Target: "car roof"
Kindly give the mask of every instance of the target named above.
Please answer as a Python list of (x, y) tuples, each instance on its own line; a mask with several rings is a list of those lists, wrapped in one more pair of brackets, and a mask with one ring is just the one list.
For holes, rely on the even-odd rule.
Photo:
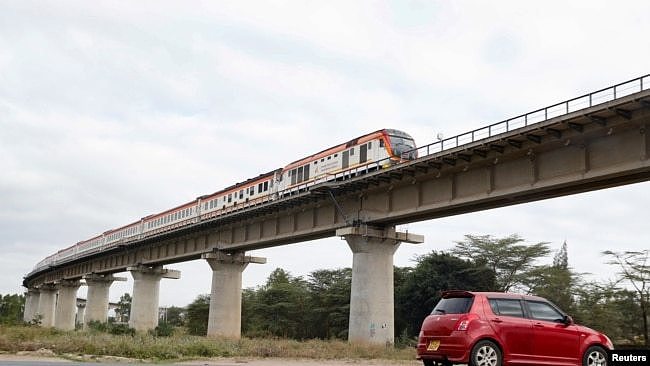
[(444, 298), (463, 297), (482, 296), (490, 298), (504, 298), (519, 299), (532, 300), (547, 301), (546, 299), (537, 296), (505, 292), (482, 292), (459, 290), (451, 290), (447, 291), (443, 291), (442, 296)]

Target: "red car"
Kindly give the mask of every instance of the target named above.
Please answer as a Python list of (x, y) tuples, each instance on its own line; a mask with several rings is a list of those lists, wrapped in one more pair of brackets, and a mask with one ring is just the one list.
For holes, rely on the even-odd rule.
[(572, 319), (551, 302), (540, 297), (506, 293), (488, 292), (446, 291), (432, 312), (423, 322), (419, 336), (417, 348), (417, 358), (423, 361), (425, 366), (450, 365), (462, 363), (472, 366), (495, 366), (520, 364), (533, 365), (607, 365), (607, 350), (613, 349), (612, 342), (603, 334), (586, 327), (575, 324)]

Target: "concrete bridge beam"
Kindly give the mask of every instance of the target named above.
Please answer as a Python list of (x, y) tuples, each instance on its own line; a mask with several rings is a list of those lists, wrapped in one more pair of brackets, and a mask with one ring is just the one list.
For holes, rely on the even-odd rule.
[(88, 289), (87, 294), (86, 313), (83, 320), (84, 327), (92, 321), (107, 322), (108, 318), (109, 300), (109, 290), (113, 281), (126, 281), (126, 278), (120, 277), (115, 277), (111, 275), (101, 275), (93, 274), (82, 277), (85, 279)]
[(57, 282), (55, 286), (58, 290), (58, 298), (56, 303), (56, 307), (54, 323), (55, 327), (62, 330), (74, 330), (75, 326), (76, 304), (77, 292), (80, 286), (80, 281), (60, 280), (62, 281)]
[(230, 254), (219, 252), (205, 253), (202, 256), (209, 264), (213, 271), (207, 334), (210, 337), (227, 337), (237, 339), (241, 338), (241, 307), (242, 285), (242, 273), (249, 263), (266, 263), (266, 258), (246, 256), (242, 253)]
[(383, 229), (375, 229), (365, 226), (361, 227), (349, 227), (337, 230), (337, 235), (344, 237), (353, 253), (353, 260), (348, 339), (349, 343), (379, 344), (384, 345), (394, 343), (394, 295), (393, 272), (393, 256), (401, 242), (416, 243), (423, 243), (423, 235), (395, 232), (394, 226)]
[(25, 303), (23, 319), (26, 322), (31, 322), (35, 317), (38, 311), (38, 305), (39, 301), (40, 293), (37, 289), (33, 288), (29, 288), (25, 295)]
[(129, 326), (133, 328), (137, 331), (147, 331), (155, 328), (158, 324), (159, 288), (161, 278), (180, 279), (180, 271), (165, 269), (161, 266), (150, 267), (142, 265), (127, 268), (133, 277), (134, 282), (131, 309), (130, 313)]
[(54, 326), (55, 312), (56, 301), (57, 295), (57, 290), (54, 286), (49, 284), (46, 284), (39, 287), (39, 293), (40, 291), (39, 300), (37, 313), (36, 315), (41, 317), (41, 327), (50, 327)]

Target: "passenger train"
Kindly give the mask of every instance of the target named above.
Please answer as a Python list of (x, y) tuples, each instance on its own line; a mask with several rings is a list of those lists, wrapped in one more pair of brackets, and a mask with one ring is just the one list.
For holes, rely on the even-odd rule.
[(306, 190), (313, 185), (337, 179), (342, 179), (417, 158), (416, 146), (411, 136), (404, 132), (392, 129), (383, 129), (356, 138), (293, 162), (282, 168), (274, 170), (208, 195), (203, 195), (192, 201), (157, 214), (147, 216), (139, 220), (118, 228), (110, 230), (87, 240), (79, 242), (48, 257), (36, 264), (33, 272), (119, 246), (124, 246), (144, 238), (210, 219), (239, 210), (271, 201)]

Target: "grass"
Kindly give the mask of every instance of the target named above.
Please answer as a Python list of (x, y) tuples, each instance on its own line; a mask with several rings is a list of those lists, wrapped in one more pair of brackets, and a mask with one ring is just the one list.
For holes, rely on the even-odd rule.
[(415, 350), (411, 348), (398, 348), (368, 345), (352, 345), (345, 341), (337, 340), (308, 340), (302, 341), (283, 339), (259, 338), (243, 338), (239, 340), (200, 337), (177, 333), (169, 337), (156, 337), (149, 334), (123, 335), (115, 335), (94, 331), (71, 331), (67, 332), (31, 326), (0, 326), (0, 351), (13, 353), (21, 351), (35, 351), (43, 348), (51, 350), (59, 355), (81, 355), (114, 356), (138, 359), (161, 360), (172, 360), (207, 357), (292, 358), (317, 359), (366, 359), (411, 360), (415, 359)]

